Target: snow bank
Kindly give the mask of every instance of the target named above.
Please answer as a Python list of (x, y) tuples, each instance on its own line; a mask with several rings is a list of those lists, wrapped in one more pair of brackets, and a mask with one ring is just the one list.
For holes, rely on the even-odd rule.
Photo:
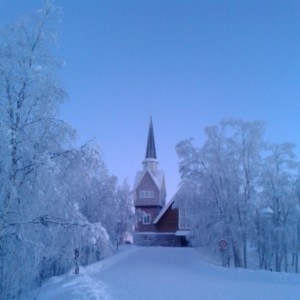
[(80, 275), (75, 275), (73, 270), (68, 274), (61, 276), (52, 278), (44, 284), (41, 288), (34, 292), (34, 296), (36, 300), (108, 300), (110, 299), (107, 285), (97, 278), (95, 274), (104, 270), (116, 264), (136, 250), (135, 246), (124, 246), (119, 248), (118, 253), (104, 260), (85, 267), (80, 267)]

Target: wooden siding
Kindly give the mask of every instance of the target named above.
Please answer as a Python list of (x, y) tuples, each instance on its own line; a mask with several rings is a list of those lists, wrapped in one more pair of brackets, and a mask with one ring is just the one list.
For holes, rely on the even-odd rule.
[(151, 224), (143, 224), (143, 220), (142, 216), (138, 216), (141, 218), (139, 219), (136, 225), (136, 230), (142, 232), (155, 232), (157, 231), (156, 227), (153, 223), (154, 219), (156, 218), (159, 213), (160, 209), (160, 208), (156, 206), (154, 207), (136, 207), (136, 211), (140, 210), (139, 209), (144, 212), (151, 215)]
[(172, 210), (172, 205), (171, 205), (164, 214), (161, 218), (156, 225), (156, 232), (176, 232), (178, 229), (179, 216), (177, 208), (173, 209)]
[[(144, 206), (159, 206), (161, 205), (160, 194), (158, 187), (156, 185), (148, 172), (147, 171), (141, 180), (135, 191), (135, 201), (134, 205), (137, 207)], [(154, 193), (154, 197), (152, 198), (140, 198), (140, 191), (153, 191)]]

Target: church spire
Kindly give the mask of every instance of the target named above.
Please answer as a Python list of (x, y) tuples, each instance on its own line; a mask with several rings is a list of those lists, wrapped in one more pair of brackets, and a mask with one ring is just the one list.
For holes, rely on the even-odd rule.
[(149, 127), (147, 145), (145, 159), (143, 162), (144, 168), (144, 170), (148, 170), (152, 172), (154, 175), (157, 171), (157, 167), (158, 163), (156, 159), (157, 158), (156, 153), (155, 143), (154, 136), (154, 132), (153, 128), (152, 117), (150, 117), (150, 123)]
[(148, 136), (146, 152), (145, 159), (150, 159), (148, 158), (156, 159), (156, 152), (154, 136), (154, 132), (153, 128), (152, 117), (150, 117), (150, 123), (149, 127)]

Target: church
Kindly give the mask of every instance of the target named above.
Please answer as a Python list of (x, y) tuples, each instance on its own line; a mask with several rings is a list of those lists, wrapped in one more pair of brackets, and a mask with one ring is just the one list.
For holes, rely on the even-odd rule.
[(180, 217), (181, 213), (179, 208), (174, 207), (174, 197), (166, 204), (166, 188), (164, 172), (158, 168), (158, 163), (155, 144), (154, 133), (152, 118), (150, 118), (145, 158), (143, 162), (143, 170), (137, 171), (133, 190), (134, 204), (137, 220), (133, 237), (134, 244), (148, 246), (188, 246), (187, 236), (188, 232), (186, 226), (181, 226)]

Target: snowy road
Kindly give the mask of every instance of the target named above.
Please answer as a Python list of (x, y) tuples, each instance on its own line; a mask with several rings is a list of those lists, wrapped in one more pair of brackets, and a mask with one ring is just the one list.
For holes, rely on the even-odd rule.
[(227, 269), (201, 263), (199, 256), (196, 251), (190, 248), (165, 248), (159, 247), (155, 248), (133, 248), (100, 263), (86, 267), (80, 276), (71, 275), (65, 276), (61, 279), (51, 280), (40, 292), (39, 300), (89, 299), (132, 300), (168, 299), (187, 300), (199, 299), (204, 300), (300, 300), (300, 275), (258, 271)]

